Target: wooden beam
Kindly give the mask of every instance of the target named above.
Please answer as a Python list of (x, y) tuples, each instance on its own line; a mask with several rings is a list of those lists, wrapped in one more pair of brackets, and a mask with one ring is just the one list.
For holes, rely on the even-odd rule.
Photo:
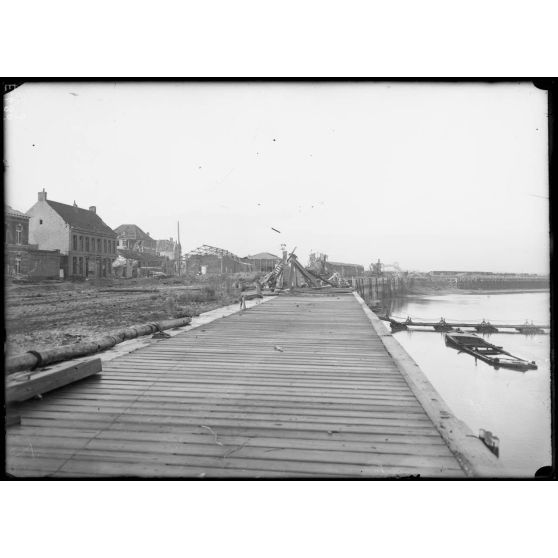
[(31, 372), (27, 372), (8, 376), (6, 384), (6, 403), (21, 402), (98, 373), (102, 370), (101, 358), (96, 359), (71, 363), (66, 362), (60, 365)]
[(6, 427), (17, 425), (21, 424), (21, 416), (16, 414), (7, 413), (5, 417), (6, 423), (5, 422)]

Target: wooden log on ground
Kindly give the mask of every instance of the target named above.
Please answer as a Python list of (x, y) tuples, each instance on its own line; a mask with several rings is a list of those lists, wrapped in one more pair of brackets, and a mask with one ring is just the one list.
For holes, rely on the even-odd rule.
[(40, 358), (36, 353), (32, 352), (27, 352), (27, 353), (20, 355), (15, 356), (8, 359), (6, 365), (6, 374), (15, 373), (24, 370), (29, 370), (34, 368), (39, 364)]
[(95, 374), (102, 370), (101, 358), (94, 359), (72, 364), (60, 365), (54, 367), (16, 375), (14, 374), (8, 377), (6, 384), (6, 403), (21, 402)]
[(37, 366), (43, 367), (61, 361), (85, 356), (93, 354), (99, 351), (99, 344), (96, 340), (91, 342), (82, 342), (46, 350), (35, 352), (40, 356), (40, 360)]
[(123, 341), (154, 333), (160, 331), (177, 327), (182, 327), (191, 323), (191, 317), (184, 317), (141, 325), (114, 332), (96, 340), (58, 347), (43, 351), (33, 351), (7, 359), (6, 366), (6, 373), (11, 374), (26, 370), (32, 370), (37, 367), (42, 367), (59, 362), (85, 356), (108, 349)]

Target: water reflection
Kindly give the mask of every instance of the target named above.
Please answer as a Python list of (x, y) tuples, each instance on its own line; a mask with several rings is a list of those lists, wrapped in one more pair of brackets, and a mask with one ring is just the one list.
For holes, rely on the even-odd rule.
[[(490, 431), (500, 439), (500, 461), (517, 475), (532, 477), (540, 467), (551, 464), (550, 391), (550, 335), (499, 334), (485, 335), (491, 342), (520, 357), (537, 363), (538, 370), (518, 371), (501, 368), (497, 369), (464, 353), (459, 353), (446, 347), (443, 333), (407, 330), (395, 333), (395, 337), (415, 360), (456, 415), (477, 434), (481, 428)], [(536, 323), (549, 324), (549, 292), (532, 293), (410, 296), (381, 300), (382, 306), (394, 316), (404, 319), (408, 316), (416, 320), (437, 321), (443, 316), (447, 321), (469, 320), (474, 321), (485, 319), (496, 325), (500, 323), (522, 323), (527, 319)]]

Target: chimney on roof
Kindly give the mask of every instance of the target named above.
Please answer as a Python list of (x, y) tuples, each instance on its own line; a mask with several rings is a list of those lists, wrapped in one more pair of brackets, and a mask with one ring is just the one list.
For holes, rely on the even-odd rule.
[(78, 207), (75, 200), (74, 199), (73, 206), (77, 208)]
[(47, 199), (47, 193), (44, 188), (43, 188), (42, 192), (38, 192), (38, 201), (46, 201)]
[(90, 206), (89, 208), (89, 212), (90, 210), (91, 212), (96, 213), (96, 206)]

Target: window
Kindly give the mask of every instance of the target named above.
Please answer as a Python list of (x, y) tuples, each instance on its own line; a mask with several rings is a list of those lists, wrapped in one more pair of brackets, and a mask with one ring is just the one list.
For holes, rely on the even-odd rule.
[(87, 252), (89, 252), (90, 248), (90, 241), (89, 237), (86, 237), (85, 242), (85, 247)]
[(18, 276), (21, 272), (21, 257), (19, 257), (19, 253), (17, 258), (16, 256), (15, 265), (15, 271)]
[(73, 235), (73, 250), (77, 250), (77, 235)]
[(99, 239), (97, 239), (97, 252), (100, 253), (101, 251), (101, 240)]
[(95, 252), (95, 238), (91, 238), (91, 251), (94, 252)]
[(22, 244), (22, 235), (23, 227), (21, 224), (17, 224), (16, 227), (16, 244)]
[(83, 251), (84, 249), (84, 241), (83, 236), (81, 236), (79, 237), (80, 241), (80, 251)]
[(103, 249), (104, 253), (107, 253), (107, 241), (105, 238), (103, 241)]
[[(77, 275), (77, 257), (73, 257), (72, 260), (72, 275)], [(76, 238), (75, 236), (74, 238)]]
[(82, 276), (83, 274), (83, 258), (81, 257), (79, 257), (79, 275)]
[(43, 223), (43, 221), (41, 218), (40, 220), (40, 225), (44, 224)]

